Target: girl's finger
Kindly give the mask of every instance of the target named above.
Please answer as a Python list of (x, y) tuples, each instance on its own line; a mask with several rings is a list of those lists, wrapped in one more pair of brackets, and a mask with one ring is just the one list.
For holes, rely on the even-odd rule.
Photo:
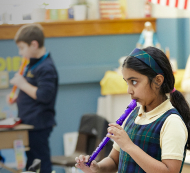
[(109, 123), (109, 125), (114, 126), (121, 126), (116, 123)]
[(109, 126), (111, 127), (115, 127), (119, 129), (121, 129), (123, 128), (119, 125), (115, 123), (110, 123)]
[(114, 134), (111, 134), (109, 133), (105, 136), (108, 137), (115, 141), (115, 137)]
[(80, 164), (75, 164), (75, 167), (80, 168)]
[(115, 123), (110, 123), (107, 125), (112, 126), (118, 125)]
[(93, 160), (91, 163), (90, 167), (94, 168), (96, 166), (96, 162)]
[(121, 129), (123, 128), (119, 129), (118, 128), (114, 126), (110, 126), (109, 128), (108, 126), (108, 132), (114, 133), (115, 132), (119, 130), (123, 130)]
[(77, 156), (75, 159), (76, 162), (79, 162), (79, 158)]
[(80, 154), (79, 159), (81, 162), (84, 161), (85, 158), (84, 155), (81, 155)]
[(90, 156), (88, 155), (86, 156), (85, 157), (85, 162), (88, 162)]

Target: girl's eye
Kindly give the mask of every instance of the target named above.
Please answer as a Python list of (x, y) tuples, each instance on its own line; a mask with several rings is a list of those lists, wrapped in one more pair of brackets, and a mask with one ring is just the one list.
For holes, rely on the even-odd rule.
[(133, 80), (132, 83), (134, 85), (138, 84), (136, 83), (138, 82)]

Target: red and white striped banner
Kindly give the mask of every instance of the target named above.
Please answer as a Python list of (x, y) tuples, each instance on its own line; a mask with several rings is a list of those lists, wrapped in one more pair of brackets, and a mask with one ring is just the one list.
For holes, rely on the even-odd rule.
[(164, 5), (165, 6), (174, 7), (180, 9), (190, 10), (190, 0), (147, 0), (150, 2), (156, 4)]

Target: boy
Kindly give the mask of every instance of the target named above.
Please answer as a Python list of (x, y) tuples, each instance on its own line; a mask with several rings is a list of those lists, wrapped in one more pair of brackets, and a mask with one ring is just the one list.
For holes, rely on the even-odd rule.
[(28, 168), (36, 158), (41, 159), (41, 173), (51, 173), (50, 150), (48, 140), (53, 127), (56, 124), (54, 119), (55, 111), (54, 107), (56, 98), (58, 83), (58, 76), (50, 54), (46, 52), (44, 45), (44, 36), (43, 31), (41, 26), (37, 24), (29, 24), (21, 27), (18, 31), (15, 36), (15, 41), (18, 47), (20, 55), (29, 59), (29, 63), (25, 69), (24, 75), (22, 76), (17, 73), (15, 75), (10, 81), (10, 83), (17, 86), (20, 90), (17, 97), (13, 98), (13, 103), (16, 102), (18, 107), (18, 115), (21, 119), (22, 123), (31, 125), (35, 126), (33, 130), (29, 132), (29, 144), (30, 150), (26, 152), (27, 158), (27, 163), (26, 168), (28, 171)]

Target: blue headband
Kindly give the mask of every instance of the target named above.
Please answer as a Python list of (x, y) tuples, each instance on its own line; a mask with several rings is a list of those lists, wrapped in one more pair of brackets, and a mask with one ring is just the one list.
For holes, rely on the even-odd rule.
[(161, 74), (164, 75), (163, 71), (162, 70), (155, 60), (147, 53), (144, 51), (140, 49), (136, 48), (130, 53), (129, 57), (130, 56), (132, 56), (137, 58), (146, 64), (154, 70), (157, 74)]

